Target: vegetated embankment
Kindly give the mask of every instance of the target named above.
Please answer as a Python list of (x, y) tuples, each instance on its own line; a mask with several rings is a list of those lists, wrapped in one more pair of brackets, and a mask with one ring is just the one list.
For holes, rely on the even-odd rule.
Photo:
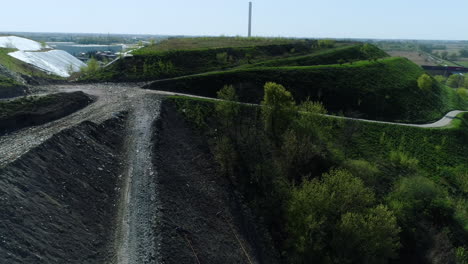
[(277, 45), (272, 45), (248, 47), (241, 47), (206, 49), (185, 50), (155, 51), (150, 48), (152, 47), (143, 48), (133, 52), (133, 56), (123, 58), (107, 67), (83, 77), (81, 81), (144, 81), (162, 79), (230, 68), (273, 58), (281, 58), (292, 56), (303, 55), (315, 50), (319, 50), (316, 41), (302, 40), (294, 43)]
[(163, 263), (277, 263), (275, 254), (259, 227), (255, 225), (251, 213), (239, 200), (240, 195), (236, 192), (234, 187), (227, 177), (221, 176), (218, 166), (210, 152), (207, 142), (177, 110), (173, 103), (164, 100), (161, 112), (161, 117), (157, 125), (155, 152), (153, 160), (158, 172), (155, 178), (160, 205), (160, 213), (158, 221), (158, 232), (161, 237), (160, 253)]
[(81, 109), (93, 102), (93, 99), (89, 96), (82, 92), (75, 92), (71, 93), (60, 93), (42, 96), (37, 96), (25, 97), (13, 100), (0, 102), (0, 135), (6, 132), (14, 131), (25, 127), (43, 124), (63, 117)]
[(19, 83), (13, 79), (8, 77), (8, 76), (2, 74), (2, 65), (0, 65), (0, 99), (16, 97), (17, 96), (21, 96), (27, 94), (28, 90), (29, 89), (25, 86)]
[(454, 92), (436, 84), (428, 91), (424, 91), (418, 87), (417, 80), (424, 72), (420, 67), (403, 58), (389, 58), (371, 62), (362, 61), (351, 64), (295, 67), (262, 67), (203, 74), (153, 82), (144, 88), (167, 91), (211, 97), (216, 97), (216, 93), (225, 85), (234, 85), (242, 102), (260, 103), (263, 97), (263, 85), (267, 82), (274, 82), (284, 85), (298, 102), (309, 98), (315, 101), (321, 101), (329, 111), (337, 113), (342, 112), (347, 116), (378, 120), (424, 123), (438, 119), (452, 109)]
[(255, 67), (264, 66), (269, 67), (292, 66), (301, 66), (324, 65), (353, 62), (361, 60), (367, 60), (388, 57), (388, 54), (376, 47), (369, 44), (358, 44), (350, 46), (340, 47), (332, 49), (320, 50), (311, 54), (271, 60), (250, 65), (248, 66)]
[(119, 175), (121, 169), (120, 156), (124, 134), (125, 119), (121, 114), (98, 125), (88, 121), (60, 132), (16, 160), (0, 169), (0, 213), (1, 217), (0, 232), (0, 258), (3, 263), (106, 263), (111, 255), (114, 224), (110, 224), (114, 221), (117, 210), (121, 179)]

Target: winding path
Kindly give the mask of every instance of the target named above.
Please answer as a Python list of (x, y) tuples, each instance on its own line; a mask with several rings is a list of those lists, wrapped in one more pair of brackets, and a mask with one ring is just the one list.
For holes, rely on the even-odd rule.
[[(84, 121), (90, 121), (99, 123), (105, 120), (119, 112), (131, 110), (136, 106), (137, 102), (136, 98), (143, 97), (149, 94), (172, 95), (178, 95), (215, 100), (218, 99), (164, 91), (140, 89), (141, 84), (72, 84), (68, 85), (56, 85), (37, 87), (35, 89), (35, 93), (40, 94), (45, 94), (57, 92), (67, 92), (82, 91), (97, 97), (96, 102), (73, 114), (52, 122), (38, 126), (26, 128), (15, 132), (11, 134), (0, 137), (0, 167), (15, 160), (34, 147), (39, 145), (52, 136), (64, 129), (72, 127)], [(448, 113), (443, 118), (436, 122), (428, 124), (416, 124), (400, 123), (362, 119), (327, 115), (333, 118), (337, 118), (367, 122), (396, 125), (425, 128), (440, 128), (449, 126), (458, 114), (468, 112), (457, 110)]]
[(437, 121), (432, 123), (426, 124), (419, 124), (403, 123), (393, 122), (381, 121), (364, 119), (345, 117), (336, 116), (330, 115), (325, 115), (334, 118), (338, 118), (342, 119), (353, 120), (372, 123), (388, 124), (393, 125), (407, 126), (411, 127), (430, 128), (442, 128), (451, 125), (452, 121), (458, 117), (456, 116), (462, 113), (467, 113), (468, 111), (465, 111), (455, 110), (446, 114), (444, 117)]

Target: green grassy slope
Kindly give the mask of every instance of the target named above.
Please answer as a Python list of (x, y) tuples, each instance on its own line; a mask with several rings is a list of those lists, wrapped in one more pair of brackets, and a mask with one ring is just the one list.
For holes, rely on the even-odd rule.
[(268, 61), (254, 64), (250, 66), (259, 66), (276, 67), (281, 66), (306, 66), (317, 65), (338, 64), (340, 59), (346, 62), (363, 60), (367, 60), (373, 58), (383, 58), (389, 56), (385, 52), (372, 45), (368, 45), (369, 49), (366, 53), (363, 50), (363, 44), (359, 44), (351, 46), (341, 47), (335, 49), (320, 51), (312, 54)]
[(249, 38), (243, 37), (197, 37), (193, 38), (170, 38), (150, 46), (143, 49), (145, 51), (156, 51), (154, 52), (163, 51), (185, 50), (200, 49), (211, 49), (215, 48), (238, 47), (244, 47), (257, 46), (290, 44), (293, 43), (298, 42), (298, 39), (278, 38), (273, 38), (253, 37)]
[(438, 119), (450, 110), (456, 108), (460, 109), (464, 106), (456, 99), (457, 95), (449, 88), (435, 85), (431, 91), (423, 91), (418, 88), (416, 79), (424, 72), (420, 67), (403, 58), (388, 58), (373, 62), (363, 61), (352, 64), (319, 66), (295, 67), (267, 67), (226, 71), (179, 78), (178, 79), (155, 82), (146, 88), (164, 90), (211, 97), (215, 97), (217, 91), (225, 85), (231, 84), (235, 86), (242, 101), (259, 103), (263, 97), (263, 85), (267, 82), (273, 81), (283, 85), (291, 92), (296, 100), (300, 101), (309, 97), (313, 100), (321, 101), (332, 112), (343, 112), (347, 115), (382, 120), (421, 122), (426, 122)]
[[(134, 52), (132, 57), (127, 57), (93, 74), (83, 77), (82, 80), (87, 81), (137, 81), (162, 79), (193, 74), (226, 69), (275, 58), (281, 58), (306, 54), (314, 51), (326, 49), (317, 47), (317, 42), (313, 40), (302, 40), (291, 43), (274, 45), (269, 45), (245, 47), (232, 47), (208, 49), (178, 50), (161, 51), (152, 49), (153, 46), (143, 48)], [(350, 45), (345, 43), (339, 43), (339, 45)]]
[(0, 64), (4, 66), (9, 70), (16, 73), (27, 76), (40, 78), (45, 79), (61, 80), (65, 78), (63, 78), (58, 76), (50, 75), (27, 64), (19, 60), (8, 55), (8, 53), (16, 51), (16, 49), (0, 48)]

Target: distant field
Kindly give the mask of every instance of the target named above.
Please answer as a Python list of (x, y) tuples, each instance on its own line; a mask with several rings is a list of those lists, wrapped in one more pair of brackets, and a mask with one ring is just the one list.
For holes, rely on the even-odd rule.
[(420, 53), (416, 51), (387, 51), (388, 54), (393, 57), (403, 57), (408, 59), (414, 63), (418, 65), (422, 65), (437, 66), (437, 65), (434, 61), (429, 59), (426, 55), (423, 54), (419, 55)]
[(301, 41), (298, 39), (276, 38), (267, 38), (255, 37), (251, 38), (239, 37), (199, 37), (195, 38), (173, 38), (162, 41), (156, 44), (146, 48), (147, 49), (151, 49), (153, 51), (161, 51), (184, 50), (198, 49), (215, 48), (238, 47), (245, 47), (265, 45), (276, 45), (293, 43)]
[(454, 62), (458, 64), (459, 64), (465, 67), (468, 67), (468, 59), (461, 59), (463, 60), (458, 60)]

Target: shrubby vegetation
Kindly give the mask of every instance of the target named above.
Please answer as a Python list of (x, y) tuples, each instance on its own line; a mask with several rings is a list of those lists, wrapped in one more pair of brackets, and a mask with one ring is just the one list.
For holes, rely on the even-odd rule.
[[(462, 115), (451, 129), (426, 129), (337, 119), (319, 115), (327, 112), (322, 104), (305, 99), (303, 104), (295, 104), (291, 93), (284, 86), (274, 83), (267, 83), (264, 88), (263, 107), (235, 104), (239, 97), (234, 86), (226, 86), (217, 94), (222, 101), (211, 101), (178, 97), (173, 99), (185, 115), (209, 140), (214, 155), (222, 171), (244, 195), (245, 200), (268, 228), (285, 263), (425, 263), (428, 257), (439, 259), (442, 263), (464, 263), (467, 255), (468, 233), (468, 204), (466, 200), (467, 182), (466, 177), (468, 158), (468, 115)], [(216, 116), (210, 115), (214, 109)], [(199, 126), (201, 122), (209, 125)]]
[(98, 71), (100, 67), (98, 61), (94, 58), (92, 58), (88, 61), (87, 66), (83, 67), (80, 69), (81, 73), (85, 75), (86, 76), (92, 75), (98, 72)]

